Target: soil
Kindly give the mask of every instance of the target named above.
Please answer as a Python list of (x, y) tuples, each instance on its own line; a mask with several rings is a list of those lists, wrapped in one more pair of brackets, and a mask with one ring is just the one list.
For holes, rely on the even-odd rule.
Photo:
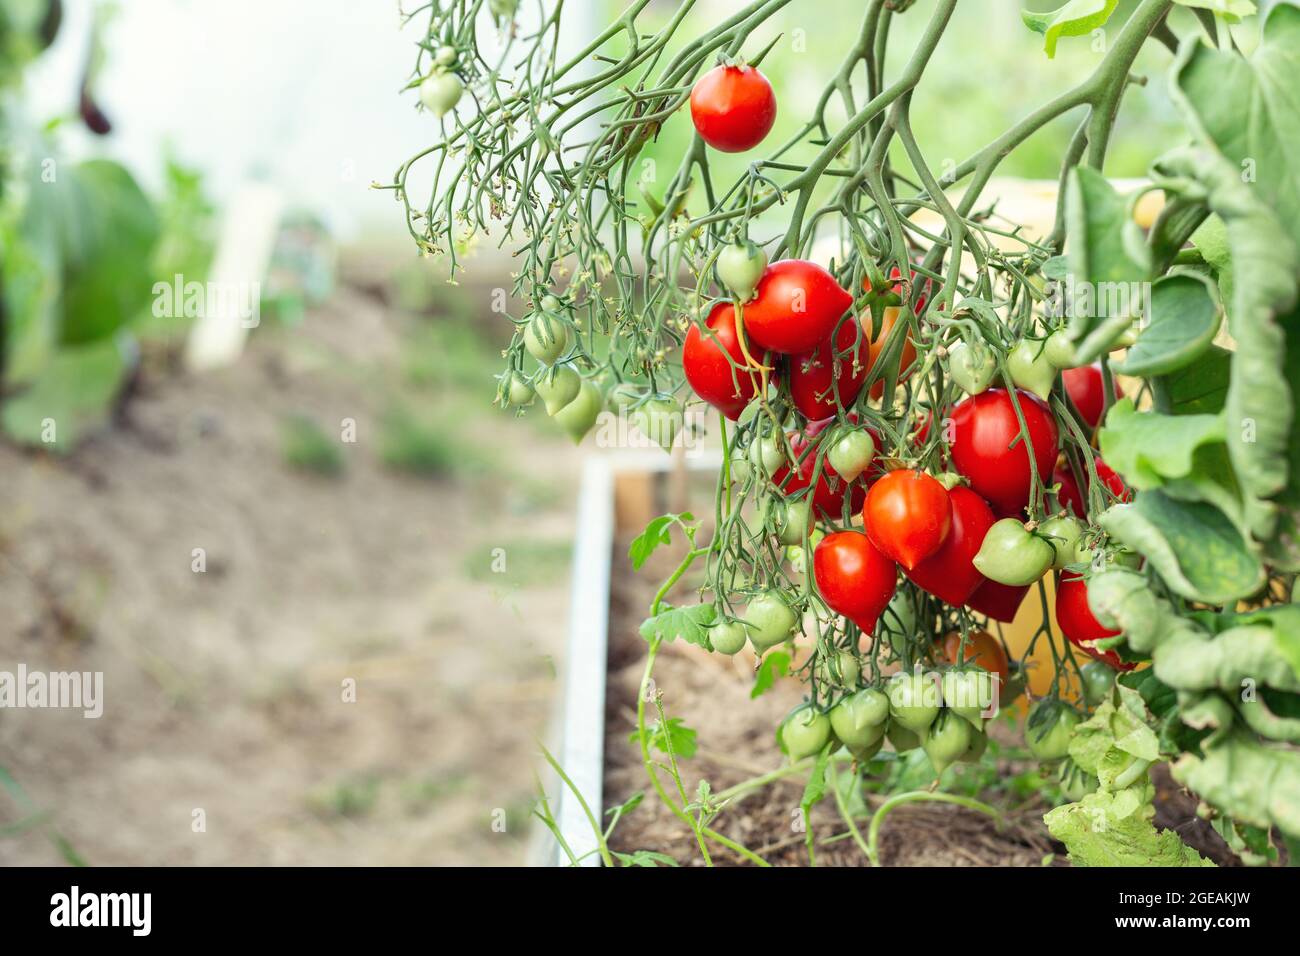
[[(441, 388), (408, 390), (401, 374), (418, 318), (396, 314), (369, 292), (346, 287), (296, 328), (262, 327), (237, 365), (202, 376), (145, 370), (123, 420), (64, 459), (0, 446), (0, 669), (102, 671), (106, 710), (98, 720), (67, 710), (5, 710), (0, 721), (0, 864), (501, 864), (527, 861), (535, 743), (552, 712), (565, 627), (574, 481), (580, 456), (556, 436), (518, 424), (488, 406), (492, 383), (469, 399)], [(379, 446), (383, 415), (400, 398), (415, 407), (440, 406), (460, 420), (467, 461), (510, 448), (510, 459), (429, 479), (384, 466)], [(342, 445), (346, 470), (333, 478), (289, 468), (280, 444), (284, 417), (306, 413), (332, 434), (344, 418), (355, 418), (357, 441)], [(205, 570), (193, 570), (195, 548), (204, 548)], [(537, 551), (557, 558), (538, 570)], [(501, 547), (506, 569), (489, 565)]]

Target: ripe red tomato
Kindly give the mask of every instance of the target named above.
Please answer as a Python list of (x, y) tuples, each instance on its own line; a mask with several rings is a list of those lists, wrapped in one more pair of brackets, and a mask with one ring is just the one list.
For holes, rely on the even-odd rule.
[(1103, 377), (1100, 362), (1085, 366), (1063, 370), (1062, 375), (1063, 382), (1069, 397), (1088, 424), (1095, 429), (1102, 417), (1104, 402)]
[(971, 562), (978, 552), (988, 530), (996, 519), (985, 501), (969, 488), (958, 486), (948, 492), (952, 510), (951, 527), (939, 550), (904, 573), (919, 587), (953, 606), (963, 606), (985, 579)]
[(743, 323), (750, 340), (763, 348), (786, 354), (796, 354), (814, 349), (830, 337), (839, 319), (852, 306), (852, 296), (837, 283), (833, 276), (819, 265), (805, 260), (788, 259), (776, 262), (768, 267), (758, 285), (754, 299), (743, 307)]
[[(838, 521), (842, 515), (844, 496), (849, 495), (850, 509), (855, 512), (862, 508), (866, 495), (866, 487), (860, 479), (848, 484), (832, 470), (823, 459), (822, 471), (813, 494), (813, 504), (820, 517)], [(788, 465), (783, 465), (773, 473), (773, 482), (788, 496), (809, 486), (815, 469), (818, 449), (810, 446), (812, 437), (821, 432), (829, 422), (818, 422), (816, 432), (810, 434), (790, 433), (787, 438), (798, 462), (797, 471)]]
[(877, 549), (862, 532), (845, 531), (827, 535), (815, 548), (813, 563), (815, 580), (821, 596), (832, 609), (853, 621), (866, 633), (872, 632), (880, 615), (888, 604), (896, 588), (897, 570), (895, 563)]
[(872, 345), (869, 340), (869, 332), (862, 330), (858, 322), (851, 318), (842, 323), (832, 339), (828, 339), (811, 351), (791, 356), (789, 360), (789, 379), (792, 398), (799, 411), (812, 422), (835, 416), (838, 407), (835, 396), (839, 396), (840, 405), (847, 407), (855, 401), (870, 370)]
[[(964, 653), (965, 662), (975, 664), (990, 672), (999, 675), (999, 686), (1004, 685), (1009, 675), (1009, 662), (1005, 651), (1001, 643), (985, 630), (971, 632), (968, 636)], [(961, 651), (961, 634), (954, 631), (944, 635), (943, 649), (945, 660), (957, 665)]]
[(1093, 645), (1096, 641), (1117, 635), (1121, 632), (1105, 628), (1096, 618), (1087, 603), (1087, 585), (1082, 576), (1069, 572), (1061, 572), (1056, 591), (1056, 616), (1057, 624), (1067, 639), (1092, 657), (1102, 661), (1119, 670), (1131, 670), (1137, 665), (1123, 662), (1114, 650), (1099, 650)]
[[(686, 378), (698, 396), (719, 409), (731, 420), (737, 420), (744, 409), (757, 393), (757, 377), (743, 370), (747, 363), (740, 344), (735, 324), (735, 309), (731, 303), (719, 302), (710, 312), (705, 324), (714, 335), (704, 335), (698, 326), (693, 323), (687, 334), (682, 353), (682, 363)], [(753, 355), (762, 362), (766, 356)]]
[(777, 110), (776, 100), (771, 84), (757, 68), (746, 66), (726, 66), (720, 65), (706, 73), (695, 83), (690, 96), (691, 115), (695, 128), (707, 144), (722, 152), (742, 152), (757, 146), (766, 136), (775, 122)]
[(1015, 618), (1018, 610), (1031, 586), (1008, 586), (992, 580), (986, 580), (975, 591), (966, 603), (969, 608), (990, 618), (1005, 623), (1011, 623)]
[(947, 490), (934, 478), (920, 471), (901, 469), (887, 473), (869, 488), (863, 513), (865, 530), (877, 548), (909, 570), (914, 569), (920, 562), (936, 553), (943, 544), (952, 524), (952, 505)]
[[(1071, 509), (1075, 515), (1082, 518), (1087, 516), (1086, 503), (1086, 495), (1080, 488), (1068, 463), (1062, 460), (1053, 471), (1052, 482), (1061, 484), (1058, 499), (1062, 508)], [(1112, 469), (1098, 456), (1094, 456), (1094, 463), (1098, 476), (1109, 490), (1122, 501), (1132, 501), (1133, 493), (1124, 482), (1121, 476)]]
[[(1026, 442), (1020, 439), (1020, 428), (1010, 394), (1004, 389), (994, 388), (962, 400), (952, 411), (953, 437), (951, 456), (956, 469), (969, 480), (972, 489), (984, 497), (1001, 516), (1019, 516), (1029, 501), (1032, 477)], [(1017, 389), (1016, 394), (1026, 422), (1040, 481), (1048, 482), (1058, 455), (1058, 432), (1056, 424), (1045, 403), (1026, 391)]]

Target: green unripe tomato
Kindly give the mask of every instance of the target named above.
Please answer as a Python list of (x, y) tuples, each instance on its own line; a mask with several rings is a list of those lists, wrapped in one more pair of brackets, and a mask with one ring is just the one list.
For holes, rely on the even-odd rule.
[(539, 305), (542, 311), (551, 315), (563, 315), (565, 311), (565, 306), (562, 300), (557, 296), (552, 293), (547, 293), (540, 298)]
[(803, 544), (806, 534), (811, 532), (813, 525), (813, 514), (807, 498), (791, 501), (787, 500), (778, 503), (778, 539), (781, 544), (790, 546)]
[(1005, 518), (997, 521), (990, 527), (978, 552), (972, 562), (977, 570), (987, 578), (1009, 586), (1024, 586), (1035, 582), (1052, 566), (1056, 553), (1052, 545), (1028, 531), (1016, 518)]
[(977, 763), (986, 750), (988, 742), (987, 735), (982, 726), (972, 728), (970, 745), (965, 753), (958, 759), (962, 762), (969, 763)]
[(992, 674), (981, 668), (951, 669), (944, 673), (942, 679), (942, 694), (944, 706), (950, 711), (978, 728), (982, 728), (985, 715), (991, 715), (995, 700), (994, 682)]
[(734, 485), (742, 485), (746, 482), (752, 471), (749, 461), (739, 450), (733, 448), (729, 464), (731, 480)]
[(859, 750), (882, 740), (889, 715), (889, 700), (885, 694), (876, 689), (865, 689), (844, 698), (828, 712), (832, 728), (840, 741), (852, 751)]
[(1076, 548), (1084, 529), (1082, 522), (1070, 515), (1062, 514), (1050, 517), (1043, 522), (1039, 529), (1040, 536), (1048, 540), (1054, 551), (1053, 567), (1059, 570), (1075, 562)]
[(575, 444), (579, 444), (594, 425), (604, 405), (602, 396), (598, 388), (591, 381), (584, 380), (576, 397), (556, 412), (552, 416), (570, 436)]
[(856, 656), (849, 650), (836, 650), (827, 656), (819, 655), (815, 666), (817, 678), (822, 685), (835, 686), (854, 690), (858, 686), (861, 674), (861, 666)]
[(738, 621), (732, 620), (717, 624), (709, 629), (708, 636), (714, 651), (730, 656), (736, 654), (744, 647), (747, 637), (745, 625)]
[(949, 375), (956, 384), (971, 395), (980, 394), (988, 389), (997, 370), (996, 360), (990, 349), (982, 341), (969, 346), (965, 341), (958, 341), (948, 349), (948, 365)]
[(769, 478), (774, 473), (785, 463), (785, 453), (780, 440), (777, 436), (769, 434), (758, 438), (750, 444), (748, 454), (750, 462), (759, 474)]
[(500, 19), (510, 19), (514, 17), (518, 8), (518, 0), (489, 0), (488, 5), (490, 11), (495, 18)]
[(848, 751), (858, 763), (865, 763), (874, 757), (882, 748), (885, 741), (883, 734), (873, 742), (861, 748), (847, 747)]
[(1047, 337), (1043, 350), (1044, 356), (1051, 365), (1058, 369), (1074, 368), (1076, 364), (1074, 347), (1065, 329), (1059, 329)]
[(1090, 707), (1097, 707), (1108, 698), (1115, 684), (1116, 672), (1111, 666), (1102, 661), (1094, 660), (1081, 665), (1080, 671), (1084, 700)]
[(634, 410), (629, 417), (631, 421), (641, 433), (667, 451), (671, 449), (682, 424), (682, 414), (676, 400), (666, 397), (661, 397), (648, 400)]
[(797, 616), (780, 597), (777, 592), (767, 591), (754, 597), (748, 604), (742, 618), (747, 628), (749, 639), (755, 650), (759, 654), (789, 638), (797, 622)]
[(537, 394), (541, 396), (549, 414), (553, 416), (577, 397), (581, 389), (582, 379), (570, 365), (560, 365), (553, 368), (541, 377), (534, 387)]
[(870, 433), (864, 429), (855, 429), (844, 432), (835, 442), (827, 453), (827, 463), (844, 481), (852, 481), (861, 475), (870, 464), (875, 454), (875, 443)]
[(524, 333), (524, 345), (528, 352), (539, 362), (545, 365), (552, 365), (568, 350), (570, 343), (570, 335), (568, 325), (561, 319), (553, 314), (544, 311), (535, 313), (529, 321)]
[(461, 98), (464, 88), (462, 82), (455, 74), (448, 72), (435, 72), (422, 81), (419, 88), (419, 95), (423, 105), (440, 118), (452, 110)]
[(1071, 758), (1067, 757), (1061, 764), (1058, 770), (1057, 777), (1062, 794), (1069, 802), (1080, 802), (1087, 795), (1097, 790), (1099, 783), (1097, 777), (1078, 766)]
[(1016, 386), (1031, 392), (1045, 401), (1049, 398), (1058, 371), (1046, 357), (1044, 353), (1043, 343), (1026, 339), (1019, 342), (1012, 348), (1007, 358), (1007, 370)]
[(1042, 762), (1066, 757), (1074, 729), (1080, 721), (1078, 713), (1058, 700), (1048, 699), (1035, 704), (1030, 710), (1025, 729), (1025, 740), (1030, 753)]
[(734, 243), (724, 247), (719, 254), (716, 266), (719, 279), (724, 288), (728, 290), (736, 300), (742, 303), (750, 301), (767, 265), (767, 255), (753, 243)]
[(817, 754), (831, 739), (831, 723), (828, 717), (810, 706), (804, 706), (793, 712), (782, 724), (780, 730), (785, 749), (792, 762)]
[(532, 403), (535, 398), (536, 393), (533, 387), (522, 374), (517, 371), (512, 371), (507, 373), (506, 381), (502, 391), (507, 403), (517, 407), (523, 407)]
[(926, 730), (922, 737), (922, 747), (929, 758), (937, 776), (941, 775), (945, 769), (964, 755), (970, 747), (972, 735), (970, 723), (945, 708), (936, 717)]
[(902, 754), (921, 746), (921, 737), (916, 733), (900, 724), (897, 720), (890, 720), (886, 730), (886, 737), (895, 753)]
[(887, 631), (891, 645), (898, 656), (903, 658), (916, 632), (916, 612), (911, 595), (904, 589), (900, 588), (891, 599), (881, 619), (881, 623)]
[(448, 67), (454, 65), (458, 57), (457, 49), (449, 44), (438, 48), (435, 54), (435, 61), (439, 66)]
[(939, 712), (941, 698), (937, 680), (933, 674), (913, 672), (898, 674), (890, 681), (888, 694), (891, 715), (895, 721), (913, 732), (921, 733), (931, 724)]

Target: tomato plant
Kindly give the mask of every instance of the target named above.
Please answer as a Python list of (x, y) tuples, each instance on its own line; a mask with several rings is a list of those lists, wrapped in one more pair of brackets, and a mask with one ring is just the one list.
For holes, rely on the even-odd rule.
[[(558, 55), (563, 12), (543, 5), (538, 23), (502, 6), (506, 59), (477, 55), (472, 10), (433, 4), (409, 89), (442, 70), (466, 86), (442, 139), (399, 167), (392, 184), (417, 247), (461, 269), (462, 250), (485, 235), (516, 253), (498, 403), (516, 414), (550, 414), (576, 435), (599, 395), (614, 412), (714, 443), (723, 462), (709, 519), (664, 516), (692, 545), (649, 609), (645, 687), (663, 642), (679, 637), (720, 653), (739, 652), (736, 623), (760, 657), (756, 694), (777, 680), (802, 681), (805, 704), (781, 731), (786, 751), (809, 764), (811, 800), (841, 744), (861, 778), (877, 748), (926, 749), (935, 770), (979, 758), (988, 739), (967, 703), (944, 702), (995, 670), (1014, 700), (1036, 663), (1027, 744), (1043, 761), (1070, 760), (1058, 778), (1071, 801), (1044, 817), (1076, 862), (1201, 860), (1151, 825), (1149, 767), (1158, 760), (1199, 797), (1219, 832), (1245, 847), (1300, 839), (1299, 709), (1300, 618), (1291, 601), (1300, 561), (1300, 465), (1296, 357), (1300, 352), (1300, 175), (1284, 150), (1300, 130), (1300, 6), (1283, 1), (1254, 17), (1251, 4), (1072, 4), (1023, 18), (1048, 51), (1105, 28), (1107, 41), (1091, 72), (951, 163), (928, 154), (911, 121), (956, 0), (869, 4), (826, 68), (824, 91), (774, 121), (779, 97), (758, 67), (790, 55), (783, 42), (757, 39), (785, 3), (759, 4), (690, 36), (685, 15), (653, 23), (640, 3), (576, 58)], [(1113, 132), (1141, 50), (1168, 58), (1167, 86), (1184, 131), (1132, 190), (1105, 177)], [(989, 185), (1007, 154), (1057, 121), (1068, 122), (1052, 225), (1039, 231), (994, 215)], [(651, 785), (707, 855), (723, 838), (651, 750), (642, 701), (637, 733)], [(661, 131), (674, 126), (691, 142), (665, 176), (645, 162)], [(997, 627), (1016, 618), (1033, 633), (1004, 660)], [(890, 52), (891, 22), (920, 17), (905, 57)], [(1158, 191), (1166, 211), (1140, 226), (1130, 210)], [(718, 151), (747, 151), (743, 172), (724, 176)], [(688, 582), (701, 601), (681, 608), (664, 599)], [(1102, 695), (1093, 656), (1117, 670), (1111, 691)], [(650, 524), (635, 550), (657, 547), (666, 524)], [(1248, 793), (1234, 779), (1245, 766), (1267, 783)], [(1060, 702), (1083, 681), (1087, 713)], [(1240, 699), (1243, 676), (1262, 685), (1255, 704)], [(489, 63), (520, 63), (508, 80)], [(712, 418), (680, 424), (705, 404)]]

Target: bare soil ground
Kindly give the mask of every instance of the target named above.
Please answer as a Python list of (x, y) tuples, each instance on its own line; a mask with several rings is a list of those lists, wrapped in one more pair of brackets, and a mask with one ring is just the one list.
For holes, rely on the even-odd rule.
[[(439, 381), (450, 371), (431, 356), (431, 380), (411, 388), (405, 375), (414, 318), (397, 316), (369, 294), (345, 288), (297, 329), (260, 328), (238, 366), (203, 376), (144, 374), (126, 420), (62, 460), (0, 444), (0, 669), (103, 671), (106, 703), (102, 719), (56, 710), (5, 710), (0, 718), (0, 864), (54, 864), (78, 857), (92, 864), (496, 864), (525, 862), (535, 743), (551, 713), (564, 628), (576, 453), (566, 444), (489, 409), (490, 380), (468, 402)], [(440, 477), (417, 477), (382, 464), (383, 418), (398, 399), (419, 410), (442, 407), (457, 431), (451, 472)], [(335, 479), (289, 467), (280, 446), (284, 418), (305, 413), (336, 437), (343, 419), (355, 419), (357, 441), (342, 445), (345, 472)], [(6, 836), (2, 830), (22, 819), (42, 821)], [(205, 550), (206, 571), (192, 570), (196, 548)], [(355, 703), (345, 700), (346, 682), (355, 681)]]

